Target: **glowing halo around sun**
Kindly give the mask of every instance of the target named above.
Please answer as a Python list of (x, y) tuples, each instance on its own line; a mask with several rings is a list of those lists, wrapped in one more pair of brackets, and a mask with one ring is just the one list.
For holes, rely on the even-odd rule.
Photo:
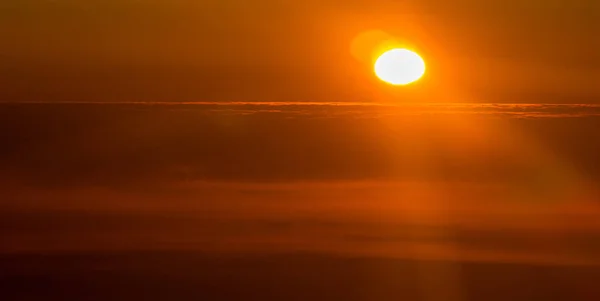
[(426, 69), (424, 60), (415, 52), (407, 49), (400, 48), (396, 48), (387, 51), (380, 55), (376, 60), (374, 64), (374, 71), (377, 77), (383, 81), (393, 85), (406, 85), (414, 82), (420, 79), (425, 73)]

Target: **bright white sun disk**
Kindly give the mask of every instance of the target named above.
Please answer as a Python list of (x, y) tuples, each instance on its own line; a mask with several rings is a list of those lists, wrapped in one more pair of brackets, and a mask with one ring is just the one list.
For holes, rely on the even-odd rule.
[(416, 81), (424, 75), (425, 71), (425, 63), (421, 57), (416, 53), (407, 49), (393, 49), (384, 53), (378, 57), (375, 63), (374, 68), (375, 73), (381, 80), (393, 85), (406, 85)]

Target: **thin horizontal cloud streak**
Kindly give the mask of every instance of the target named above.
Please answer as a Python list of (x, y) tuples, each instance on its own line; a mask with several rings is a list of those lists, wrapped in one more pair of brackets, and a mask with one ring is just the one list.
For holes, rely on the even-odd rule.
[(512, 118), (571, 118), (600, 116), (600, 104), (515, 104), (493, 103), (437, 103), (405, 104), (358, 102), (121, 102), (117, 103), (103, 102), (57, 102), (53, 103), (35, 102), (25, 103), (2, 103), (2, 105), (19, 106), (37, 105), (54, 107), (66, 105), (83, 106), (108, 106), (126, 110), (131, 109), (143, 110), (162, 109), (205, 112), (205, 114), (240, 115), (265, 114), (283, 114), (289, 117), (332, 118), (339, 116), (358, 118), (379, 118), (385, 116), (399, 116), (410, 115), (414, 116), (427, 115), (476, 115)]

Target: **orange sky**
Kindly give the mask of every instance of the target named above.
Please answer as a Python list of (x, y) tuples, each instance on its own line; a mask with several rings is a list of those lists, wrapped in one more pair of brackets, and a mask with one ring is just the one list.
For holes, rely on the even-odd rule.
[[(413, 100), (443, 102), (458, 100), (484, 102), (593, 102), (600, 94), (599, 78), (598, 9), (596, 2), (589, 0), (547, 2), (543, 1), (486, 1), (485, 5), (473, 0), (448, 2), (439, 0), (419, 1), (306, 1), (298, 2), (264, 1), (259, 4), (233, 0), (221, 1), (73, 1), (9, 0), (2, 4), (0, 23), (0, 38), (8, 42), (0, 51), (0, 59), (5, 67), (0, 73), (1, 83), (0, 101), (94, 100), (99, 101), (387, 101)], [(374, 29), (382, 30), (418, 46), (428, 63), (428, 76), (414, 89), (390, 89), (373, 78), (370, 66), (354, 61), (349, 50), (352, 39), (361, 32)]]

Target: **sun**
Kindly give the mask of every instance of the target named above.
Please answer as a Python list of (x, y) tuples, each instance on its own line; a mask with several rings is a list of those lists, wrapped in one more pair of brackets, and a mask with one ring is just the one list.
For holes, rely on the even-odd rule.
[(407, 49), (397, 48), (385, 52), (378, 57), (374, 65), (374, 71), (377, 77), (383, 81), (393, 85), (406, 85), (414, 82), (420, 79), (424, 74), (426, 69), (424, 60), (415, 52)]

